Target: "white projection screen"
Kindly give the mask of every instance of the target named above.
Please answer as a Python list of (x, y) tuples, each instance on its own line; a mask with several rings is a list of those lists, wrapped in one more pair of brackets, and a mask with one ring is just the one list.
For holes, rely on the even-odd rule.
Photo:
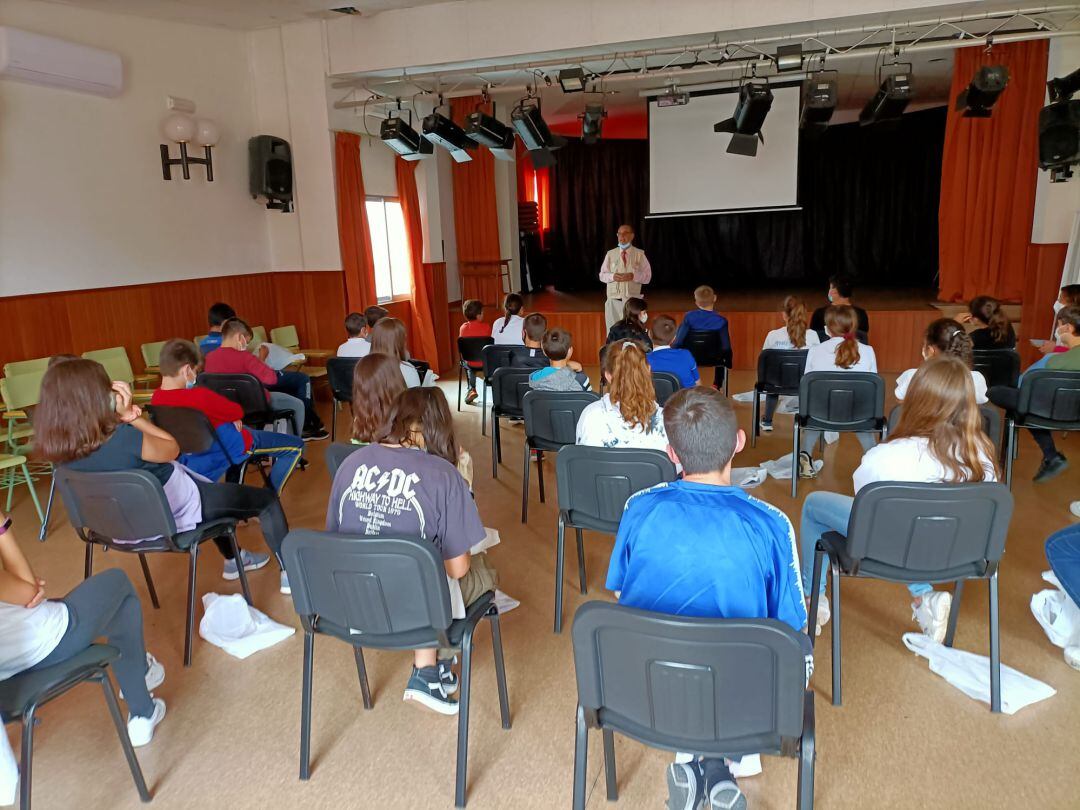
[(660, 108), (653, 98), (649, 100), (649, 142), (650, 216), (665, 216), (798, 208), (797, 186), (800, 86), (772, 87), (773, 103), (762, 128), (765, 140), (754, 157), (726, 153), (731, 135), (713, 132), (713, 125), (732, 116), (738, 97), (737, 90), (694, 95), (687, 105)]

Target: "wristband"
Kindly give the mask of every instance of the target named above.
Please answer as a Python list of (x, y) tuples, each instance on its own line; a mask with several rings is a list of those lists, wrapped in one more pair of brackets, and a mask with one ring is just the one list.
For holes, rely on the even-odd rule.
[(13, 522), (11, 516), (8, 516), (6, 520), (0, 525), (0, 536), (4, 535), (10, 528)]

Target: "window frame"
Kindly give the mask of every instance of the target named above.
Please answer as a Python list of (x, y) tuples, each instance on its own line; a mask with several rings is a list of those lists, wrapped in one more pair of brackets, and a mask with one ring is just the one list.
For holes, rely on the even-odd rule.
[(376, 303), (380, 305), (385, 304), (411, 300), (411, 289), (404, 291), (398, 291), (394, 289), (393, 276), (393, 266), (389, 228), (389, 218), (386, 211), (387, 203), (394, 203), (400, 206), (401, 202), (399, 197), (394, 196), (372, 195), (365, 195), (365, 220), (367, 224), (369, 238), (375, 239), (370, 220), (366, 215), (366, 204), (372, 202), (380, 202), (383, 209), (383, 236), (387, 252), (388, 267), (390, 279), (390, 296), (381, 296), (376, 289)]

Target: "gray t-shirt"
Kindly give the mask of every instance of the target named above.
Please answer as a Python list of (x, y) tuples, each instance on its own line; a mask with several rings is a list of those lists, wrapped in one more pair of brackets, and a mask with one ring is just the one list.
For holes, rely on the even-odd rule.
[(440, 457), (415, 449), (368, 445), (347, 456), (335, 476), (328, 505), (326, 530), (375, 537), (421, 537), (432, 542), (445, 560), (468, 553), (470, 548), (484, 538), (485, 531), (467, 484), (455, 467)]

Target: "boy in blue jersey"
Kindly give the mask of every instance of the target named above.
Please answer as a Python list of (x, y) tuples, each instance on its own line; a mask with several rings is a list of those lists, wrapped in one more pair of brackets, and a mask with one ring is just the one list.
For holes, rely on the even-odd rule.
[[(776, 618), (801, 631), (807, 619), (793, 528), (785, 513), (731, 485), (732, 458), (746, 444), (729, 401), (712, 387), (699, 386), (678, 391), (663, 408), (669, 457), (683, 468), (684, 479), (639, 492), (628, 501), (613, 549), (606, 585), (618, 594), (620, 604), (673, 615), (720, 618)], [(679, 755), (668, 769), (668, 810), (695, 810), (703, 802), (706, 808), (745, 808), (745, 801), (725, 761)], [(806, 652), (812, 651), (807, 637)]]
[(668, 315), (660, 315), (654, 320), (651, 331), (653, 350), (646, 355), (646, 360), (653, 371), (674, 373), (679, 379), (681, 387), (686, 388), (700, 384), (700, 375), (693, 355), (685, 349), (672, 348), (671, 344), (676, 334), (676, 321)]
[[(720, 335), (721, 350), (730, 356), (731, 346), (728, 319), (714, 310), (717, 296), (711, 287), (703, 285), (695, 289), (694, 294), (696, 309), (686, 313), (670, 346), (677, 348), (681, 348), (690, 331), (718, 331)], [(720, 385), (723, 373), (718, 366), (714, 373), (714, 385)]]

